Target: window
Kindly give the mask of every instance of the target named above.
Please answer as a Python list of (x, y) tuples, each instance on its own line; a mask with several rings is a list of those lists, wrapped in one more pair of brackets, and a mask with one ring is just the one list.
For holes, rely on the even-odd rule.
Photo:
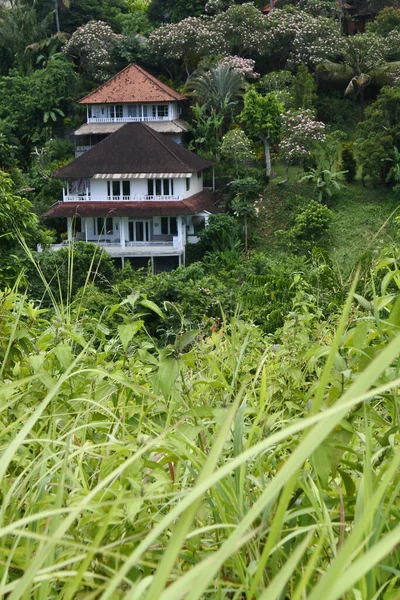
[(142, 113), (144, 118), (146, 118), (148, 115), (148, 108), (149, 108), (146, 104), (142, 105)]
[(96, 234), (100, 236), (113, 234), (113, 218), (106, 218), (100, 217), (96, 219), (96, 225), (97, 229)]
[(128, 180), (122, 182), (122, 195), (125, 197), (130, 197), (130, 181)]
[(161, 233), (164, 235), (177, 235), (178, 230), (177, 227), (177, 218), (175, 217), (161, 217)]
[(119, 181), (107, 181), (107, 193), (108, 197), (120, 197), (121, 193), (121, 182)]
[(190, 189), (190, 178), (186, 178), (186, 191), (189, 191)]
[(135, 118), (140, 116), (139, 111), (140, 105), (133, 104), (129, 104), (131, 105), (128, 105), (128, 117), (132, 117)]
[(195, 235), (197, 234), (205, 228), (205, 217), (201, 216), (193, 216), (193, 230)]
[(161, 105), (152, 105), (152, 114), (153, 118), (163, 118), (168, 117), (168, 104), (163, 104)]
[(120, 104), (116, 105), (111, 105), (110, 108), (110, 117), (113, 118), (122, 118), (123, 116), (123, 106)]
[(151, 196), (155, 195), (158, 196), (164, 195), (165, 196), (173, 195), (173, 179), (148, 179), (148, 195)]
[(163, 179), (163, 193), (165, 196), (172, 195), (173, 195), (173, 180), (171, 179)]

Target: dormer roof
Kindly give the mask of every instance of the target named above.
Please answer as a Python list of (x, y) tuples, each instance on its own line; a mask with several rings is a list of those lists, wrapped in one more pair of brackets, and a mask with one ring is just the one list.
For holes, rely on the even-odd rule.
[(102, 85), (79, 101), (80, 104), (93, 104), (151, 102), (161, 102), (182, 101), (184, 97), (136, 64), (131, 64)]
[(110, 178), (129, 179), (141, 174), (151, 174), (155, 177), (167, 174), (178, 176), (186, 176), (212, 165), (214, 163), (200, 157), (164, 136), (158, 133), (142, 122), (126, 124), (70, 163), (55, 172), (54, 176), (61, 179), (98, 178)]

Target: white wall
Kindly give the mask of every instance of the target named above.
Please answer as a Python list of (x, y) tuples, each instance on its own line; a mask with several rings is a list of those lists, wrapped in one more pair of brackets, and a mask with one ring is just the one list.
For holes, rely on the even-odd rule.
[[(155, 102), (151, 103), (145, 103), (148, 108), (148, 115), (146, 116), (152, 117), (152, 105), (163, 105), (168, 104), (168, 116), (169, 120), (174, 120), (179, 118), (179, 107), (177, 102)], [(92, 118), (110, 118), (110, 104), (96, 104), (91, 106), (91, 114)], [(128, 103), (124, 103), (122, 103), (123, 109), (123, 118), (128, 119)], [(142, 103), (129, 103), (130, 104), (135, 104), (141, 108)], [(121, 104), (120, 102), (115, 104)]]
[[(190, 188), (188, 192), (186, 189), (186, 178), (173, 178), (174, 195), (180, 195), (184, 198), (187, 198), (203, 190), (202, 177), (197, 179), (197, 173), (194, 173), (190, 179)], [(99, 179), (91, 179), (90, 181), (91, 199), (95, 201), (98, 198), (107, 198), (107, 180)], [(130, 182), (130, 188), (131, 196), (144, 196), (148, 194), (148, 179), (132, 179)], [(121, 196), (122, 194), (122, 182), (121, 184)]]

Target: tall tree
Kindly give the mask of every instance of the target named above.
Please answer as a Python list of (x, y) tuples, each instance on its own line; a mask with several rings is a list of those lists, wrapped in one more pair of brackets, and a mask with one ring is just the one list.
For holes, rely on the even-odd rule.
[(364, 120), (364, 93), (366, 86), (373, 82), (379, 85), (390, 83), (394, 76), (400, 69), (400, 62), (388, 62), (386, 58), (390, 51), (383, 37), (370, 33), (365, 34), (358, 34), (343, 41), (343, 62), (338, 63), (326, 60), (321, 62), (317, 67), (317, 72), (326, 78), (341, 83), (348, 83), (344, 95), (353, 94), (360, 99), (360, 121)]
[(281, 127), (281, 115), (284, 110), (284, 106), (278, 99), (275, 93), (271, 92), (264, 96), (260, 94), (252, 87), (246, 94), (244, 100), (244, 108), (241, 114), (240, 118), (249, 136), (253, 138), (258, 138), (263, 142), (265, 151), (266, 177), (269, 181), (271, 174), (271, 168), (270, 145), (278, 141)]
[(190, 79), (186, 87), (202, 104), (206, 106), (210, 114), (217, 114), (222, 116), (225, 120), (231, 116), (233, 110), (244, 95), (248, 85), (242, 75), (231, 68), (229, 64), (219, 66)]

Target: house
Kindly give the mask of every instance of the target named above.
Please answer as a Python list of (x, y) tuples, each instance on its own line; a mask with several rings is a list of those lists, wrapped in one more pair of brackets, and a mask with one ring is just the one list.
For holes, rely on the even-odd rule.
[[(203, 170), (212, 165), (210, 161), (203, 159), (166, 136), (156, 131), (150, 122), (137, 121), (119, 125), (116, 130), (67, 165), (55, 172), (54, 177), (67, 181), (62, 200), (54, 205), (45, 213), (44, 217), (62, 217), (67, 219), (68, 240), (92, 241), (100, 245), (122, 265), (127, 258), (136, 267), (146, 266), (150, 260), (153, 272), (165, 270), (184, 263), (186, 244), (198, 242), (197, 234), (205, 225), (209, 215), (218, 211), (212, 193), (203, 189)], [(62, 245), (55, 245), (52, 249), (57, 249)]]
[(187, 130), (186, 124), (180, 117), (182, 104), (184, 97), (136, 64), (131, 64), (95, 90), (80, 100), (79, 104), (86, 107), (86, 123), (74, 132), (76, 143), (76, 158), (89, 149), (104, 138), (118, 130), (124, 123), (137, 122), (145, 122), (155, 131), (163, 134), (178, 143), (182, 143), (182, 136)]

